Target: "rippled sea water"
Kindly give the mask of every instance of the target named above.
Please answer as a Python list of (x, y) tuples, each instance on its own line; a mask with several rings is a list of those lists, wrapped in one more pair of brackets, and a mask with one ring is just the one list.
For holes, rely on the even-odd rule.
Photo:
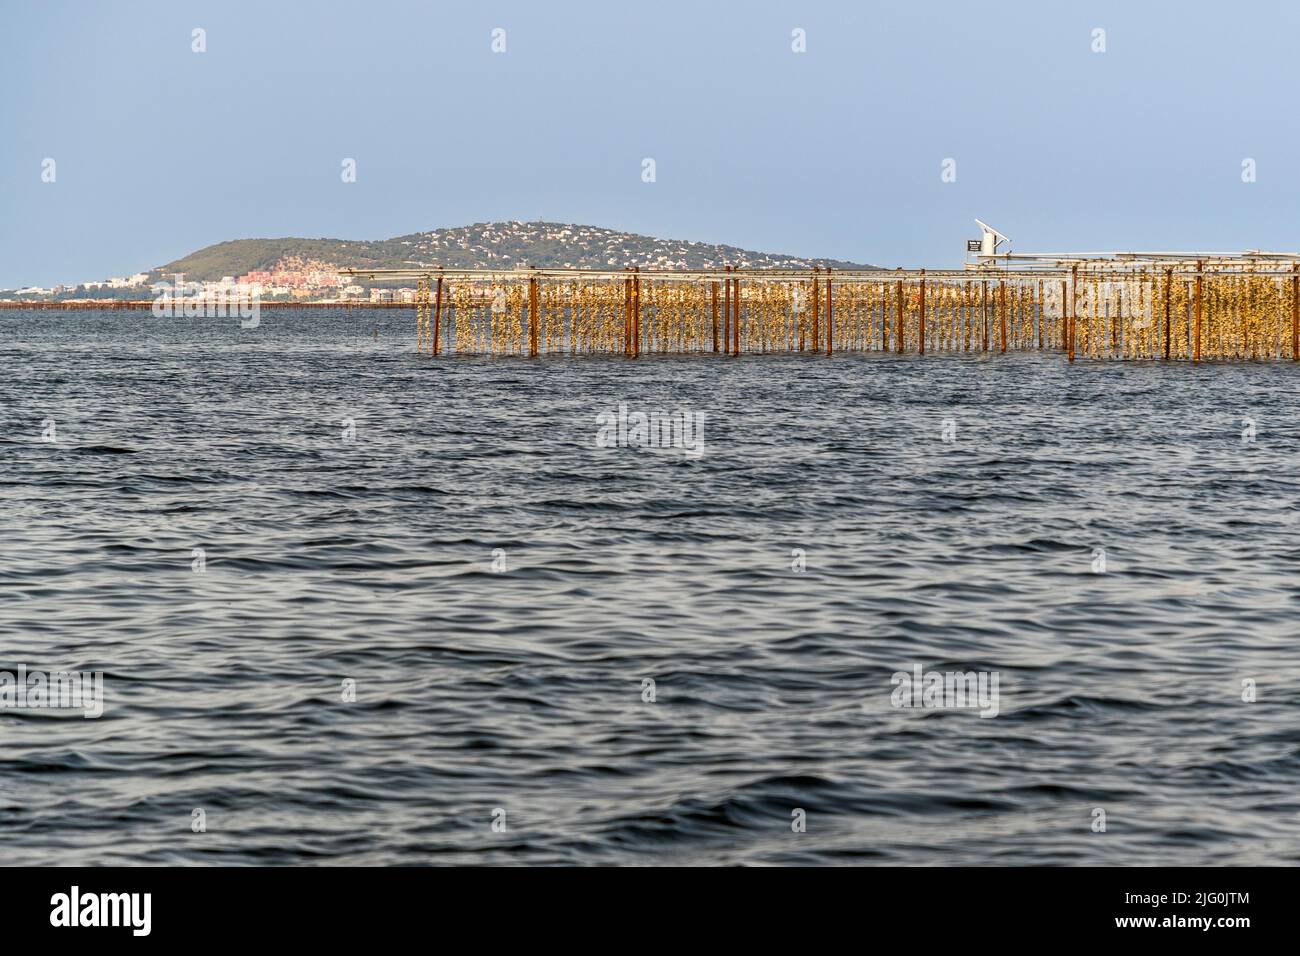
[[(1065, 363), (1055, 355), (472, 359), (416, 357), (410, 313), (266, 312), (255, 331), (221, 320), (157, 320), (145, 313), (0, 313), (0, 668), (103, 670), (106, 700), (103, 718), (0, 709), (0, 863), (1275, 864), (1300, 861), (1300, 660), (1297, 649), (1300, 369), (1291, 364)], [(597, 414), (623, 402), (635, 409), (690, 409), (706, 416), (701, 459), (595, 447)], [(893, 673), (923, 669), (998, 672), (1000, 713), (893, 708)], [(806, 811), (807, 832), (792, 832), (793, 810)], [(193, 810), (204, 810), (207, 832), (192, 833)]]

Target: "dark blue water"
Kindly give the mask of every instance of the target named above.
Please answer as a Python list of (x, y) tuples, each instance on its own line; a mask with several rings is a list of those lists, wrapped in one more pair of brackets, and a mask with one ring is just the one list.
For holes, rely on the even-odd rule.
[[(225, 320), (156, 320), (144, 313), (0, 313), (0, 668), (103, 670), (105, 713), (96, 721), (58, 711), (0, 709), (0, 863), (547, 863), (1256, 864), (1300, 861), (1300, 537), (1297, 526), (1300, 369), (1290, 364), (1063, 363), (1054, 355), (481, 360), (414, 356), (411, 314), (266, 312), (254, 331)], [(618, 405), (704, 413), (703, 457), (595, 448), (597, 414)], [(999, 673), (999, 714), (892, 707), (892, 674), (914, 667)]]

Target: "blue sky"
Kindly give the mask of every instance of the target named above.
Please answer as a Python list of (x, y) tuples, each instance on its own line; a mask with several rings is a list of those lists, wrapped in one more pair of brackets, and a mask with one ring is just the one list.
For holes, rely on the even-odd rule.
[[(6, 2), (0, 24), (0, 287), (79, 281), (139, 271), (224, 239), (275, 236), (375, 238), (493, 219), (549, 219), (782, 252), (895, 265), (956, 265), (977, 215), (1013, 237), (1017, 250), (1298, 248), (1300, 124), (1295, 121), (1300, 4), (1171, 2), (709, 2), (597, 3), (81, 2)], [(191, 30), (206, 30), (207, 53), (191, 52)], [(506, 53), (491, 52), (491, 30), (506, 29)], [(344, 158), (357, 160), (357, 182), (340, 180)], [(806, 30), (806, 53), (791, 52), (793, 29)], [(56, 160), (56, 182), (40, 181), (44, 158)], [(942, 162), (956, 160), (956, 182), (941, 182)], [(656, 160), (656, 182), (641, 181), (645, 157)], [(1256, 182), (1242, 183), (1242, 161), (1256, 163)], [(1095, 28), (1105, 29), (1106, 52), (1093, 53)]]

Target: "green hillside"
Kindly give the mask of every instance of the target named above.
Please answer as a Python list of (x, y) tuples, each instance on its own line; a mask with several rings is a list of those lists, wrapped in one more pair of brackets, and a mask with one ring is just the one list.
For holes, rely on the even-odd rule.
[(239, 276), (251, 271), (269, 269), (284, 258), (293, 256), (360, 267), (385, 268), (400, 265), (402, 260), (396, 250), (387, 249), (392, 241), (366, 242), (326, 239), (283, 238), (279, 239), (244, 239), (227, 241), (206, 247), (151, 271), (167, 275), (181, 273), (195, 280), (218, 280), (225, 276)]
[(513, 268), (519, 264), (546, 267), (601, 268), (636, 266), (644, 268), (707, 268), (729, 264), (752, 268), (873, 268), (868, 265), (840, 260), (751, 251), (732, 246), (662, 239), (596, 227), (559, 223), (510, 221), (477, 224), (374, 241), (293, 238), (233, 240), (215, 244), (152, 270), (152, 274), (183, 273), (192, 280), (213, 280), (268, 269), (282, 259), (293, 256), (357, 269), (439, 265), (451, 268)]

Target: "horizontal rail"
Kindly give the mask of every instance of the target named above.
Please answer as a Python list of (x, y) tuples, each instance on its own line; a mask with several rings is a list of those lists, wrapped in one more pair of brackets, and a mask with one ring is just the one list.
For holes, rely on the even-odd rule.
[(370, 281), (405, 280), (442, 277), (450, 280), (508, 282), (532, 279), (558, 280), (614, 281), (639, 276), (642, 280), (692, 282), (707, 282), (737, 279), (770, 282), (806, 282), (814, 276), (830, 276), (837, 282), (865, 282), (933, 280), (937, 281), (1008, 280), (1065, 277), (1077, 268), (1079, 274), (1132, 276), (1141, 273), (1173, 271), (1174, 276), (1192, 278), (1199, 275), (1288, 276), (1300, 265), (1300, 259), (1284, 258), (1282, 253), (1254, 259), (1184, 260), (1127, 259), (1053, 259), (1054, 266), (1002, 268), (990, 264), (970, 265), (960, 270), (896, 269), (844, 270), (812, 268), (798, 270), (753, 268), (715, 269), (595, 269), (539, 267), (495, 269), (428, 266), (397, 269), (342, 269), (337, 273), (343, 277)]

